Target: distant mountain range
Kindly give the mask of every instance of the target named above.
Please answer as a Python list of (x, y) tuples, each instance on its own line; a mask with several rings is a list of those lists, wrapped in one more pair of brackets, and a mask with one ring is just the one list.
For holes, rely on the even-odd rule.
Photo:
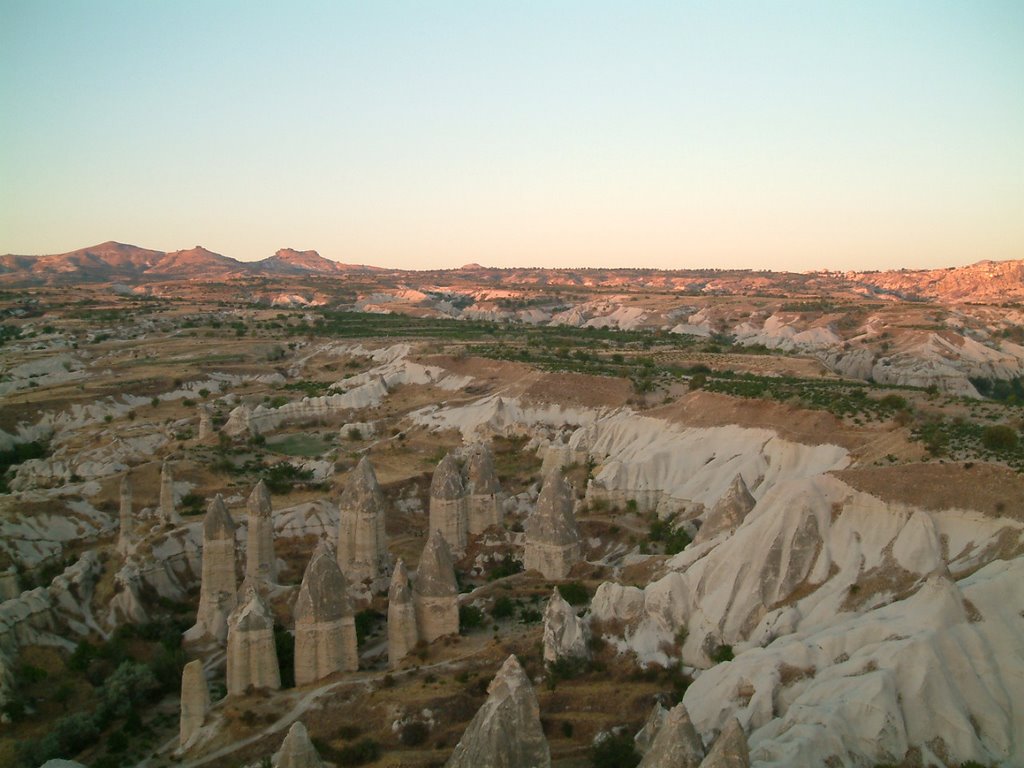
[(372, 267), (346, 265), (323, 258), (315, 251), (280, 250), (272, 256), (255, 262), (244, 262), (208, 250), (200, 246), (185, 250), (165, 252), (110, 241), (101, 244), (61, 254), (41, 256), (8, 255), (0, 256), (0, 277), (5, 283), (96, 282), (122, 282), (226, 279), (232, 277), (263, 275), (341, 274), (357, 271), (372, 272)]
[(680, 270), (626, 269), (488, 268), (475, 263), (457, 269), (422, 272), (343, 264), (324, 258), (314, 250), (301, 251), (285, 248), (262, 260), (247, 263), (199, 247), (167, 253), (112, 241), (66, 253), (42, 256), (0, 255), (0, 283), (11, 285), (85, 282), (138, 284), (187, 280), (218, 281), (241, 277), (269, 277), (401, 275), (412, 284), (418, 274), (436, 282), (443, 274), (447, 280), (519, 286), (665, 290), (704, 294), (852, 295), (922, 301), (999, 303), (1024, 301), (1024, 260), (981, 261), (964, 267), (928, 270), (895, 270), (875, 272), (819, 272), (801, 273), (743, 270), (693, 269)]

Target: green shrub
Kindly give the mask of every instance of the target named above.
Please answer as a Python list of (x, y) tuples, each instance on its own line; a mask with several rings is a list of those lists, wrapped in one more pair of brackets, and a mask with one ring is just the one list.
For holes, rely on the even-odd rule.
[(716, 663), (732, 661), (734, 657), (732, 645), (727, 644), (721, 644), (715, 648), (711, 655), (711, 659)]
[(1012, 451), (1018, 447), (1019, 441), (1017, 432), (1012, 428), (1006, 425), (991, 425), (984, 428), (982, 432), (982, 443), (984, 447), (994, 451)]
[(491, 615), (495, 620), (509, 618), (514, 615), (515, 605), (511, 598), (507, 596), (501, 596), (495, 600), (494, 605), (491, 610)]
[(464, 634), (471, 630), (476, 629), (483, 625), (484, 621), (484, 616), (483, 611), (474, 606), (468, 605), (459, 606), (459, 627), (460, 633)]
[(627, 733), (611, 734), (594, 745), (591, 750), (591, 765), (595, 768), (635, 768), (643, 757), (636, 751), (634, 739)]
[(557, 588), (563, 599), (570, 604), (575, 606), (586, 605), (590, 600), (590, 594), (586, 586), (578, 582), (570, 582), (570, 583), (558, 585)]
[(337, 752), (338, 763), (343, 766), (358, 766), (375, 761), (380, 757), (381, 751), (379, 744), (371, 739), (364, 739), (351, 746), (345, 747)]

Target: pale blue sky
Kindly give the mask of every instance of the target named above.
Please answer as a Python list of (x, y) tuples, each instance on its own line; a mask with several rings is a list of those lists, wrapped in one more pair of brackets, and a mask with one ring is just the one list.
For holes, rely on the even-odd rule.
[(112, 239), (167, 251), (199, 245), (244, 260), (266, 257), (281, 247), (313, 248), (338, 261), (416, 268), (456, 266), (473, 260), (488, 265), (707, 267), (793, 269), (946, 266), (986, 259), (1024, 258), (1024, 2), (580, 2), (339, 2), (305, 3), (0, 0), (0, 253), (56, 253)]

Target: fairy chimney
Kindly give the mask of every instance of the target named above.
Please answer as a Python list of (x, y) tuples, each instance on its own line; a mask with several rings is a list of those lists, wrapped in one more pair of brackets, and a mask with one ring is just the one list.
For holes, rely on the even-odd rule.
[(274, 532), (270, 494), (264, 482), (260, 480), (254, 488), (247, 501), (248, 513), (246, 561), (245, 577), (259, 583), (267, 584), (276, 582), (276, 559), (274, 551)]
[(651, 742), (638, 768), (698, 768), (702, 763), (704, 756), (703, 744), (692, 723), (685, 705), (681, 702), (661, 716), (661, 721)]
[(729, 721), (713, 744), (706, 757), (701, 764), (702, 768), (749, 768), (750, 762), (747, 740), (742, 727), (737, 719), (733, 717)]
[(228, 622), (226, 670), (228, 695), (243, 695), (251, 685), (255, 689), (280, 689), (281, 685), (274, 635), (274, 621), (271, 613), (255, 588), (250, 587), (243, 603), (238, 606), (231, 615)]
[(501, 487), (494, 466), (491, 451), (486, 445), (481, 444), (471, 453), (467, 466), (467, 529), (469, 535), (477, 535), (489, 527), (501, 524)]
[(201, 659), (197, 659), (185, 664), (182, 674), (180, 705), (180, 725), (179, 742), (182, 749), (187, 748), (195, 735), (204, 724), (206, 716), (210, 708), (210, 697)]
[(756, 503), (741, 475), (737, 474), (727, 492), (714, 506), (705, 518), (694, 540), (695, 544), (702, 543), (725, 531), (734, 531), (744, 520)]
[(388, 568), (387, 542), (385, 530), (385, 500), (372, 465), (368, 458), (364, 456), (349, 476), (339, 500), (339, 526), (337, 558), (339, 566), (350, 582), (356, 584), (386, 576)]
[(540, 720), (538, 701), (530, 681), (513, 654), (504, 663), (488, 687), (488, 697), (471, 721), (447, 763), (445, 768), (549, 768), (551, 764), (550, 751)]
[(210, 502), (203, 524), (202, 572), (197, 622), (201, 634), (211, 636), (223, 643), (227, 633), (227, 618), (237, 604), (237, 589), (235, 555), (235, 526), (220, 493)]
[(393, 668), (412, 651), (418, 640), (416, 612), (408, 575), (403, 560), (399, 559), (394, 570), (389, 588), (388, 599), (387, 629), (388, 633), (388, 654), (389, 664)]
[(582, 538), (573, 513), (574, 500), (572, 489), (561, 470), (557, 470), (549, 474), (541, 490), (535, 510), (524, 525), (525, 539), (524, 566), (525, 570), (537, 570), (547, 579), (561, 579), (567, 576), (570, 570), (582, 557)]
[(449, 452), (437, 466), (432, 479), (429, 506), (429, 527), (431, 531), (439, 530), (447, 543), (451, 552), (459, 556), (465, 552), (467, 540), (467, 499), (459, 467), (453, 455)]
[(119, 534), (117, 547), (119, 552), (124, 555), (128, 554), (134, 542), (134, 536), (132, 530), (132, 508), (133, 504), (131, 480), (127, 472), (121, 480), (120, 487), (119, 530)]
[(201, 404), (198, 407), (199, 422), (198, 423), (198, 441), (206, 441), (213, 433), (212, 415), (208, 406)]
[(446, 541), (439, 530), (435, 529), (430, 535), (423, 550), (419, 563), (414, 584), (413, 597), (419, 638), (428, 643), (442, 636), (459, 633), (457, 587), (452, 560)]
[(164, 460), (161, 468), (159, 510), (160, 519), (162, 523), (177, 525), (181, 524), (182, 520), (176, 509), (173, 485), (173, 477), (169, 460)]
[(307, 685), (339, 671), (354, 671), (358, 669), (357, 640), (352, 606), (348, 596), (346, 580), (337, 563), (334, 550), (326, 541), (322, 541), (314, 553), (305, 571), (294, 609), (295, 627), (295, 685)]
[(561, 595), (555, 587), (544, 614), (543, 639), (543, 657), (545, 662), (552, 663), (564, 658), (589, 658), (589, 626), (578, 617), (572, 607)]
[(304, 725), (297, 720), (290, 728), (279, 751), (272, 760), (273, 768), (322, 768), (323, 764), (315, 747), (312, 742)]

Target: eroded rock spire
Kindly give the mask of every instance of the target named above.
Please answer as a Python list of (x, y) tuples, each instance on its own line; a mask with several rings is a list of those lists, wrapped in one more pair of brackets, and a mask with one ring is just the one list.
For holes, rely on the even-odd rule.
[(355, 671), (358, 667), (357, 641), (352, 606), (348, 596), (346, 580), (336, 561), (336, 554), (327, 541), (321, 541), (306, 568), (294, 609), (295, 627), (295, 685), (307, 685), (339, 671)]
[(227, 618), (237, 604), (237, 587), (235, 553), (235, 526), (221, 495), (217, 494), (209, 504), (203, 524), (203, 544), (200, 595), (195, 634), (212, 637), (223, 643), (227, 633)]
[(418, 640), (416, 612), (408, 575), (403, 560), (399, 559), (394, 570), (389, 588), (387, 625), (388, 637), (388, 657), (390, 666), (394, 667), (411, 652)]
[(249, 688), (277, 690), (281, 685), (274, 635), (274, 619), (266, 605), (255, 588), (250, 587), (242, 604), (238, 606), (229, 618), (227, 638), (227, 691), (229, 695), (240, 695), (246, 693)]
[(481, 444), (474, 447), (467, 463), (467, 481), (466, 485), (467, 501), (467, 530), (469, 535), (477, 535), (489, 527), (501, 524), (501, 486), (495, 469), (491, 452), (487, 445)]
[(545, 578), (558, 579), (566, 577), (573, 565), (582, 559), (582, 538), (573, 512), (574, 502), (573, 491), (561, 470), (555, 470), (549, 474), (541, 490), (535, 511), (526, 521), (524, 528), (525, 533), (524, 566), (525, 570), (538, 570)]
[(351, 583), (360, 583), (386, 576), (389, 566), (385, 528), (385, 515), (386, 503), (371, 462), (364, 456), (350, 474), (339, 500), (339, 529), (337, 549), (338, 564)]
[(447, 544), (440, 531), (435, 529), (430, 535), (424, 547), (417, 570), (413, 594), (419, 638), (428, 643), (444, 635), (457, 634), (459, 629), (457, 587), (452, 560)]
[(432, 478), (429, 507), (429, 526), (431, 531), (439, 530), (447, 543), (450, 551), (457, 555), (463, 554), (466, 548), (468, 526), (466, 493), (459, 467), (453, 455), (449, 452), (438, 465)]
[(271, 497), (264, 481), (260, 480), (254, 488), (248, 499), (247, 506), (248, 510), (246, 564), (246, 578), (264, 584), (274, 583), (277, 579)]

